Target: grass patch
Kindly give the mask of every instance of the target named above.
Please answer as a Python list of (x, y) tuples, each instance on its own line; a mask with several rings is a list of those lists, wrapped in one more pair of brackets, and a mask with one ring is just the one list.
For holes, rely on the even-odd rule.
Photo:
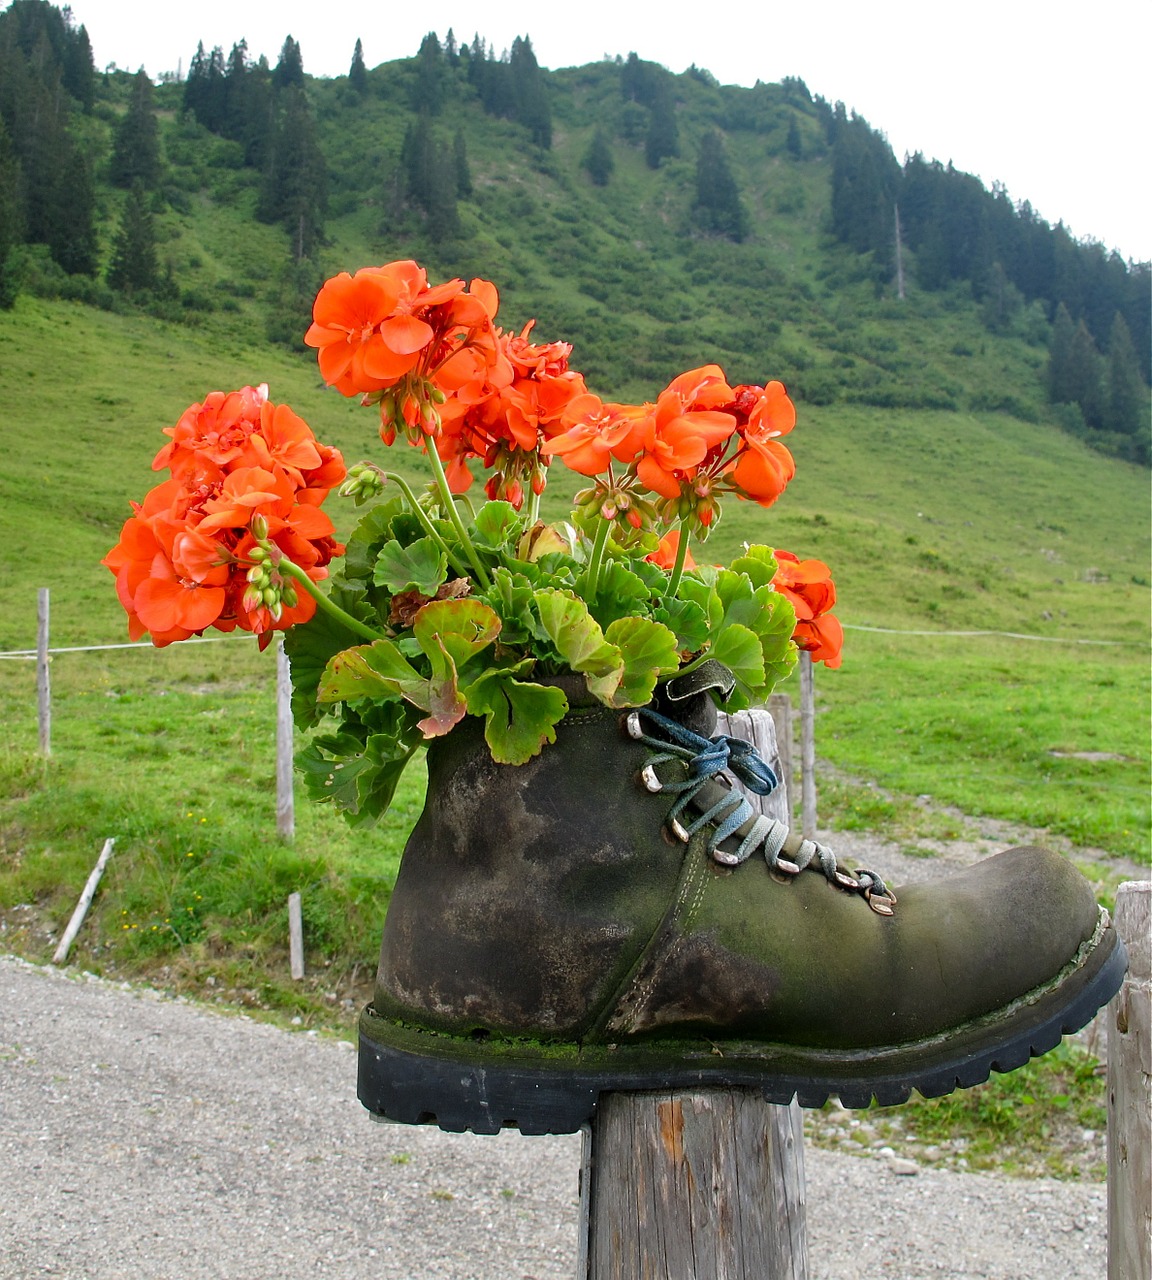
[(936, 1099), (925, 1099), (916, 1094), (903, 1106), (848, 1113), (833, 1103), (818, 1112), (806, 1113), (808, 1135), (818, 1146), (847, 1151), (890, 1151), (923, 1164), (968, 1171), (994, 1171), (1012, 1176), (1037, 1176), (1098, 1181), (1105, 1176), (1106, 1085), (1104, 1068), (1090, 1051), (1077, 1041), (1065, 1041), (1051, 1052), (1006, 1075), (995, 1075), (986, 1083)]

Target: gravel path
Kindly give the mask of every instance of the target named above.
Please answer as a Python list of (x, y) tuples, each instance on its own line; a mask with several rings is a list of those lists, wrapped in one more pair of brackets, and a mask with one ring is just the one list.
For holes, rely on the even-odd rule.
[[(579, 1138), (473, 1137), (371, 1122), (356, 1101), (352, 1045), (283, 1030), (158, 994), (0, 957), (0, 1280), (278, 1280), (313, 1277), (335, 1280), (542, 1280), (575, 1275)], [(887, 1161), (807, 1150), (811, 1280), (851, 1280), (983, 1277), (1004, 1280), (1091, 1280), (1105, 1275), (1105, 1188), (1097, 1185), (1001, 1179), (929, 1169), (901, 1177)]]

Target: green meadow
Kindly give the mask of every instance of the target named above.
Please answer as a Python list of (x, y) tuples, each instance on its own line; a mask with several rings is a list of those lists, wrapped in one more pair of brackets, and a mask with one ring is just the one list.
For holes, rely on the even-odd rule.
[[(1126, 859), (1149, 860), (1148, 473), (1089, 451), (1071, 437), (1003, 415), (803, 406), (791, 443), (798, 477), (773, 510), (731, 505), (698, 558), (726, 559), (748, 538), (826, 559), (835, 571), (847, 641), (842, 669), (817, 672), (817, 752), (836, 774), (822, 779), (822, 821), (906, 837), (960, 833), (964, 814), (1002, 817)], [(247, 639), (62, 653), (52, 659), (52, 757), (38, 755), (34, 663), (0, 658), (0, 946), (47, 960), (105, 836), (116, 836), (116, 852), (73, 957), (80, 966), (135, 977), (313, 1026), (346, 1028), (368, 992), (380, 928), (406, 836), (422, 804), (422, 771), (413, 768), (383, 824), (354, 834), (330, 811), (299, 798), (295, 841), (276, 837), (274, 782), (274, 660)], [(149, 466), (164, 427), (209, 390), (265, 380), (350, 459), (381, 454), (372, 413), (323, 388), (312, 363), (217, 325), (197, 329), (27, 297), (0, 318), (0, 418), (6, 427), (0, 511), (0, 652), (35, 646), (37, 588), (50, 588), (53, 647), (122, 645), (128, 637), (109, 573), (99, 565), (135, 499), (157, 480)], [(1090, 1069), (1046, 1059), (1022, 1077), (974, 1091), (949, 1110), (947, 1124), (996, 1150), (1016, 1095), (1074, 1097), (1074, 1117), (1099, 1111), (1099, 1083)], [(287, 977), (286, 896), (302, 892), (310, 978), (294, 984)], [(1047, 1110), (1036, 1122), (1012, 1121), (1020, 1168), (1062, 1169), (1045, 1156), (1053, 1119)], [(944, 1120), (939, 1102), (907, 1109), (904, 1131), (931, 1137)], [(556, 467), (548, 514), (560, 517), (574, 484)], [(402, 444), (391, 462), (419, 479), (420, 457)], [(333, 512), (341, 529), (354, 518), (350, 503)], [(1105, 899), (1123, 873), (1098, 880)]]

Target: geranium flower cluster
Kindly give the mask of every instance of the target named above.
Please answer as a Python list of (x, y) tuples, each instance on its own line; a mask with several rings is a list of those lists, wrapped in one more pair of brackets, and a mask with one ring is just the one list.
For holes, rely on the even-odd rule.
[(287, 406), (270, 403), (266, 385), (230, 393), (214, 392), (190, 407), (167, 433), (171, 439), (154, 458), (153, 470), (169, 469), (172, 477), (150, 491), (124, 525), (118, 543), (102, 561), (116, 576), (119, 598), (129, 617), (129, 630), (133, 640), (148, 632), (158, 647), (201, 633), (209, 626), (227, 632), (239, 628), (259, 635), (262, 648), (275, 631), (312, 618), (317, 603), (307, 588), (327, 576), (326, 564), (343, 550), (320, 503), (346, 475), (340, 452), (317, 442), (308, 425)]
[(840, 667), (843, 638), (842, 624), (830, 612), (836, 601), (836, 590), (828, 565), (817, 559), (802, 560), (790, 552), (777, 548), (774, 552), (778, 567), (772, 586), (787, 597), (793, 605), (797, 619), (793, 638), (800, 649), (809, 652), (813, 661), (818, 661), (833, 669)]

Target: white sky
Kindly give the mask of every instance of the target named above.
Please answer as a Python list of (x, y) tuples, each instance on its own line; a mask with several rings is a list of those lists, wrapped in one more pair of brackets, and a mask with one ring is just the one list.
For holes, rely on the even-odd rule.
[(194, 4), (159, 5), (153, 0), (71, 0), (76, 22), (87, 25), (98, 69), (111, 62), (132, 71), (143, 65), (152, 76), (187, 65), (199, 41), (225, 49), (244, 37), (254, 58), (264, 52), (274, 64), (287, 33), (301, 44), (306, 73), (327, 76), (346, 74), (358, 36), (368, 65), (414, 54), (428, 29), (469, 41), (476, 31), (499, 51), (527, 33), (543, 67), (571, 66), (633, 51), (678, 73), (694, 62), (725, 83), (748, 85), (799, 75), (815, 93), (856, 110), (889, 138), (898, 159), (914, 150), (1006, 186), (1014, 200), (1028, 199), (1042, 216), (1140, 261), (1152, 258), (1148, 140), (1152, 6), (1145, 0), (1095, 0), (1090, 6), (1063, 0), (971, 0), (959, 5), (917, 0), (797, 0), (787, 7), (754, 0), (715, 0), (700, 6), (669, 0), (585, 0), (569, 5), (443, 2), (434, 4), (359, 3), (291, 8), (278, 0), (200, 0)]

